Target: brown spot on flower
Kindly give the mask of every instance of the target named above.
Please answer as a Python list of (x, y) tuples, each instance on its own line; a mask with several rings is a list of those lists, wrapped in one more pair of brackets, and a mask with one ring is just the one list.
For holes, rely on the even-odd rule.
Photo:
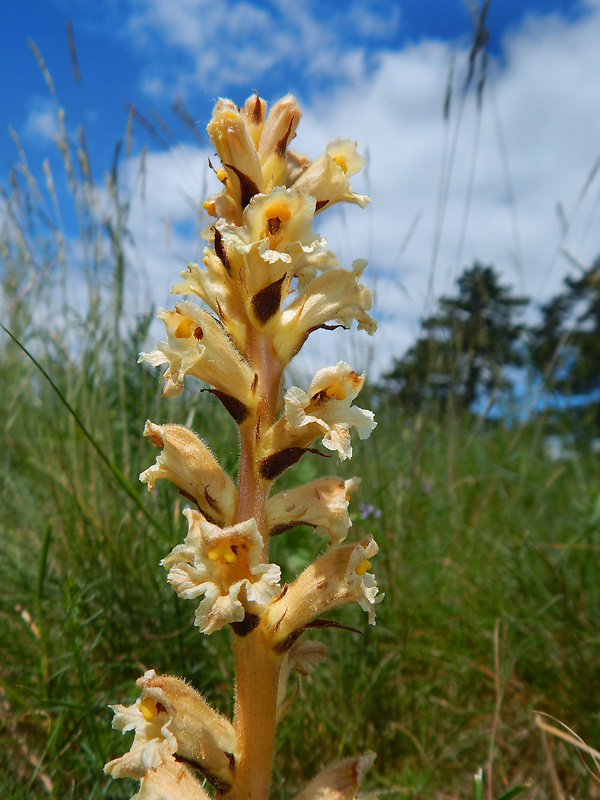
[(200, 390), (210, 393), (217, 397), (234, 420), (239, 425), (243, 423), (250, 413), (248, 406), (238, 399), (219, 390), (210, 388)]
[(286, 152), (286, 151), (293, 125), (296, 117), (292, 116), (289, 123), (288, 128), (286, 132), (277, 143), (275, 148), (276, 154), (280, 157), (284, 157)]
[(315, 213), (319, 211), (326, 205), (329, 203), (329, 200), (325, 199), (327, 200), (320, 200), (316, 202), (315, 211)]
[(283, 283), (287, 277), (285, 273), (280, 279), (270, 284), (255, 294), (252, 298), (252, 308), (255, 316), (259, 323), (264, 324), (278, 311), (281, 301)]
[(281, 225), (281, 220), (277, 217), (272, 217), (267, 220), (268, 231), (271, 236), (277, 233)]
[(252, 120), (255, 124), (259, 124), (262, 120), (263, 117), (262, 112), (262, 106), (258, 92), (256, 92), (256, 97), (254, 105), (252, 111)]
[(221, 261), (228, 275), (231, 276), (231, 265), (224, 246), (221, 232), (213, 225), (214, 235), (214, 242), (215, 252)]
[(294, 464), (307, 452), (311, 452), (319, 455), (323, 457), (330, 457), (314, 448), (290, 447), (273, 454), (262, 459), (260, 463), (260, 473), (262, 477), (268, 480), (274, 480), (290, 466)]
[(194, 337), (196, 340), (200, 340), (203, 338), (204, 334), (202, 329), (201, 326), (197, 326), (194, 331), (193, 333)]
[(241, 200), (241, 205), (243, 209), (247, 206), (254, 195), (259, 193), (259, 189), (255, 182), (247, 175), (233, 165), (229, 164), (224, 164), (225, 167), (232, 170), (238, 178), (240, 184)]
[(257, 614), (246, 612), (243, 621), (235, 622), (230, 623), (231, 627), (236, 635), (243, 637), (249, 634), (258, 626), (260, 619)]

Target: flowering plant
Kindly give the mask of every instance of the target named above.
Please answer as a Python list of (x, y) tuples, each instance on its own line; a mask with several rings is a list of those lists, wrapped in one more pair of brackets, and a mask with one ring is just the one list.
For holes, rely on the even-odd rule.
[[(172, 292), (200, 298), (204, 306), (185, 298), (160, 314), (168, 336), (139, 360), (156, 367), (166, 365), (164, 395), (181, 394), (186, 375), (205, 381), (239, 427), (240, 457), (237, 486), (220, 466), (208, 447), (184, 426), (147, 422), (145, 433), (161, 451), (154, 464), (139, 477), (152, 490), (159, 479), (171, 480), (192, 506), (186, 509), (187, 537), (162, 559), (168, 581), (180, 597), (196, 602), (195, 625), (206, 634), (231, 626), (236, 669), (234, 721), (212, 710), (199, 693), (181, 679), (149, 670), (137, 681), (142, 693), (133, 706), (114, 705), (114, 728), (135, 733), (130, 751), (105, 765), (108, 775), (139, 779), (138, 800), (198, 800), (209, 797), (204, 784), (229, 800), (265, 800), (269, 797), (276, 726), (295, 699), (286, 692), (290, 673), (306, 674), (327, 655), (323, 644), (303, 638), (307, 629), (337, 624), (321, 616), (337, 606), (356, 601), (375, 624), (375, 606), (382, 598), (369, 568), (378, 548), (370, 535), (355, 543), (344, 544), (351, 522), (347, 506), (359, 480), (327, 477), (271, 495), (275, 480), (310, 451), (315, 440), (344, 459), (352, 457), (351, 428), (364, 440), (376, 426), (371, 412), (352, 405), (365, 381), (345, 361), (318, 371), (307, 388), (284, 388), (284, 370), (315, 329), (349, 328), (353, 320), (370, 334), (377, 327), (368, 313), (372, 294), (359, 280), (366, 262), (356, 260), (350, 270), (341, 268), (323, 238), (312, 231), (314, 216), (341, 200), (364, 207), (369, 199), (353, 192), (348, 179), (365, 164), (351, 140), (334, 139), (315, 162), (289, 149), (302, 113), (293, 97), (284, 97), (267, 112), (266, 102), (256, 95), (239, 108), (227, 99), (217, 102), (207, 129), (222, 165), (215, 171), (223, 190), (203, 204), (215, 221), (203, 234), (207, 241), (202, 266), (191, 263)], [(292, 582), (282, 586), (280, 566), (269, 562), (269, 539), (302, 523), (328, 539), (327, 549)], [(295, 800), (354, 800), (374, 753), (335, 762), (307, 784)]]

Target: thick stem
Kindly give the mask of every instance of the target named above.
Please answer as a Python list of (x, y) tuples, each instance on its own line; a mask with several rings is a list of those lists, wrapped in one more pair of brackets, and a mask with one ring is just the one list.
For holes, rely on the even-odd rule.
[(235, 725), (238, 748), (240, 755), (236, 770), (235, 784), (228, 796), (232, 800), (268, 800), (271, 776), (276, 722), (277, 696), (281, 656), (275, 656), (265, 644), (261, 627), (244, 637), (234, 636), (234, 648), (236, 663), (236, 686)]
[[(262, 627), (258, 626), (255, 630), (244, 636), (234, 635), (234, 650), (236, 666), (235, 705), (235, 725), (238, 760), (234, 785), (227, 795), (227, 800), (267, 800), (271, 778), (276, 722), (278, 684), (282, 657), (274, 654), (265, 641)], [(265, 508), (269, 487), (258, 475), (256, 453), (261, 435), (274, 421), (278, 401), (283, 365), (275, 353), (269, 336), (255, 332), (249, 343), (247, 356), (258, 375), (259, 400), (256, 415), (245, 421), (241, 429), (241, 444), (236, 523), (254, 517), (263, 536), (263, 561), (268, 559), (268, 537), (264, 526)]]

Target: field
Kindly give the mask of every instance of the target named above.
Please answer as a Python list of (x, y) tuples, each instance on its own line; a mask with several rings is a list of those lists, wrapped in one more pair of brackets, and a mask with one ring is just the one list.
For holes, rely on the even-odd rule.
[[(363, 478), (352, 505), (355, 538), (372, 531), (382, 548), (373, 566), (386, 596), (373, 629), (357, 607), (335, 617), (361, 629), (363, 636), (339, 630), (320, 632), (330, 651), (329, 661), (307, 679), (279, 734), (274, 796), (292, 796), (292, 788), (328, 760), (372, 748), (379, 753), (367, 787), (388, 790), (393, 797), (472, 797), (472, 775), (483, 767), (485, 795), (496, 797), (517, 784), (533, 781), (528, 797), (598, 797), (597, 784), (572, 745), (538, 727), (535, 718), (563, 731), (562, 722), (597, 749), (600, 730), (598, 715), (589, 713), (591, 699), (599, 696), (598, 629), (599, 477), (595, 457), (583, 446), (572, 459), (551, 460), (546, 453), (544, 417), (513, 427), (469, 418), (440, 421), (404, 417), (394, 404), (373, 396), (379, 425), (369, 441), (355, 443), (355, 458), (343, 472)], [(110, 729), (109, 703), (133, 700), (135, 679), (148, 667), (185, 676), (220, 709), (229, 711), (231, 672), (226, 635), (201, 636), (192, 625), (191, 607), (170, 590), (158, 561), (181, 536), (183, 502), (172, 486), (162, 485), (154, 498), (135, 479), (157, 453), (141, 435), (145, 419), (183, 421), (209, 440), (224, 464), (233, 468), (238, 452), (232, 424), (215, 399), (198, 393), (161, 401), (159, 379), (134, 363), (144, 332), (144, 325), (117, 344), (110, 329), (91, 332), (76, 358), (57, 339), (44, 342), (43, 331), (28, 334), (29, 346), (62, 394), (62, 399), (25, 353), (6, 337), (2, 344), (2, 540), (0, 621), (2, 626), (0, 792), (3, 798), (128, 798), (133, 788), (102, 776), (102, 764), (122, 751), (121, 735)], [(290, 578), (317, 552), (320, 543), (309, 529), (300, 528), (276, 538), (273, 549)], [(289, 479), (300, 481), (339, 470), (339, 465), (307, 455)], [(286, 785), (278, 783), (277, 765), (285, 765)]]

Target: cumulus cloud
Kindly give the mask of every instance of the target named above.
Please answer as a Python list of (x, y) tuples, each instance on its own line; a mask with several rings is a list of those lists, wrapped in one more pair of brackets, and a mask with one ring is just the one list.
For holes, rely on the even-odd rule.
[[(354, 183), (357, 191), (370, 194), (374, 200), (366, 211), (351, 207), (318, 216), (315, 227), (327, 236), (345, 266), (363, 255), (371, 260), (364, 278), (374, 286), (380, 330), (371, 343), (364, 334), (356, 342), (357, 366), (380, 372), (414, 340), (420, 317), (432, 311), (436, 296), (453, 291), (453, 280), (476, 259), (497, 266), (506, 282), (540, 302), (556, 291), (575, 260), (588, 265), (600, 252), (600, 175), (592, 171), (600, 153), (597, 118), (600, 101), (600, 3), (588, 0), (588, 13), (569, 20), (557, 16), (531, 17), (504, 37), (502, 60), (492, 61), (480, 111), (473, 91), (462, 92), (469, 47), (427, 40), (395, 52), (384, 47), (369, 65), (360, 50), (344, 50), (350, 67), (345, 80), (313, 94), (306, 105), (295, 148), (316, 158), (329, 139), (339, 135), (353, 138), (370, 160), (365, 174)], [(294, 3), (303, 13), (289, 15), (279, 38), (265, 46), (264, 33), (269, 23), (256, 7), (248, 7), (245, 28), (254, 34), (246, 38), (227, 16), (219, 3), (205, 9), (202, 0), (179, 2), (170, 24), (165, 17), (167, 6), (162, 0), (139, 0), (141, 29), (164, 20), (170, 40), (188, 48), (216, 35), (226, 48), (228, 35), (251, 40), (246, 46), (265, 52), (251, 54), (242, 48), (232, 55), (231, 71), (243, 75), (243, 58), (267, 71), (288, 45), (295, 24), (298, 32), (294, 57), (310, 60), (332, 33), (305, 12), (311, 3)], [(170, 154), (149, 155), (148, 186), (145, 223), (149, 257), (146, 267), (157, 285), (174, 278), (173, 261), (174, 247), (183, 259), (197, 258), (197, 244), (182, 227), (168, 253), (151, 242), (164, 228), (158, 217), (188, 214), (187, 194), (200, 201), (201, 177), (183, 192), (190, 173), (203, 174), (207, 153), (191, 148), (177, 157), (192, 164), (189, 173), (169, 167)], [(446, 122), (442, 114), (450, 67), (455, 64), (451, 112)], [(202, 9), (208, 13), (203, 26), (189, 20)], [(338, 347), (334, 334), (327, 341), (328, 355)], [(281, 4), (271, 3), (269, 15), (283, 13)], [(214, 58), (214, 47), (194, 62), (199, 70), (200, 58)], [(218, 70), (216, 64), (203, 65), (207, 76)], [(304, 358), (319, 361), (314, 345)]]

